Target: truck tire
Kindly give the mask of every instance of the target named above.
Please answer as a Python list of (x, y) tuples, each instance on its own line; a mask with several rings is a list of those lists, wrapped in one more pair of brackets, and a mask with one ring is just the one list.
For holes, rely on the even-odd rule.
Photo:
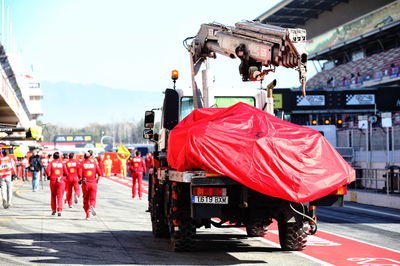
[(196, 232), (196, 228), (194, 224), (189, 220), (188, 220), (180, 222), (182, 223), (178, 226), (179, 230), (175, 231), (172, 227), (171, 232), (171, 243), (174, 251), (178, 252), (191, 251), (194, 245), (194, 237)]
[(299, 251), (305, 249), (307, 240), (307, 236), (303, 229), (303, 221), (293, 223), (289, 223), (281, 221), (278, 222), (279, 234), (279, 238), (281, 247), (283, 250), (292, 251)]
[(266, 234), (267, 230), (267, 226), (263, 225), (262, 221), (255, 221), (253, 222), (249, 222), (246, 226), (246, 230), (248, 238), (249, 237), (264, 237)]
[(153, 235), (160, 238), (163, 237), (169, 237), (170, 235), (168, 225), (165, 221), (162, 200), (162, 190), (160, 185), (158, 185), (154, 184), (153, 189), (152, 206), (151, 210), (152, 230)]

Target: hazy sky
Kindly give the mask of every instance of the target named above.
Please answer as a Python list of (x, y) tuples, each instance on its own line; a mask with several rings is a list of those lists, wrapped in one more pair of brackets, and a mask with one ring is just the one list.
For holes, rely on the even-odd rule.
[[(5, 0), (6, 8), (8, 5), (18, 48), (26, 65), (33, 65), (36, 74), (40, 80), (56, 82), (62, 81), (87, 84), (93, 83), (114, 88), (137, 90), (162, 90), (171, 85), (170, 76), (171, 69), (178, 69), (181, 75), (177, 86), (186, 87), (190, 86), (189, 55), (181, 43), (185, 38), (196, 34), (201, 24), (215, 21), (229, 25), (244, 19), (251, 20), (281, 1), (278, 0), (208, 0), (194, 1), (172, 0), (168, 1), (162, 0), (144, 1), (126, 0)], [(216, 76), (216, 85), (226, 87), (241, 86), (241, 78), (237, 70), (240, 61), (221, 57), (211, 64)], [(277, 77), (279, 87), (298, 86), (297, 71), (278, 68), (277, 75), (269, 77), (267, 81)]]

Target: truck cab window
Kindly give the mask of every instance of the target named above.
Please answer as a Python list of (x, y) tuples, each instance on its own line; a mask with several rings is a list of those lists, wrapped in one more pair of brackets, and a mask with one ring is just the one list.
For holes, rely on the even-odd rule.
[(184, 119), (187, 115), (188, 115), (194, 110), (193, 99), (192, 97), (182, 97), (181, 100), (180, 120)]

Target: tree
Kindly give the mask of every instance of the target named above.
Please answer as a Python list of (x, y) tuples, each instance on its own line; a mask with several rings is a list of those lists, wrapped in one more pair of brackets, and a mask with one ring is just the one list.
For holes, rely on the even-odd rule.
[(143, 123), (144, 123), (142, 118), (139, 122), (133, 122), (129, 121), (121, 122), (115, 122), (106, 124), (102, 124), (94, 123), (89, 125), (82, 128), (77, 128), (61, 126), (56, 124), (49, 123), (45, 124), (39, 120), (37, 124), (43, 127), (43, 142), (53, 142), (56, 135), (92, 135), (94, 142), (100, 142), (102, 136), (109, 136), (113, 137), (116, 143), (134, 144), (135, 143), (143, 143), (142, 133), (144, 129)]

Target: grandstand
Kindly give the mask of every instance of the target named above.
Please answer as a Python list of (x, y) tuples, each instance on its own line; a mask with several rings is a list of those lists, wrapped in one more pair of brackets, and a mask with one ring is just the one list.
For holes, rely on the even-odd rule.
[(390, 49), (390, 50), (375, 54), (369, 57), (349, 62), (320, 72), (310, 79), (308, 83), (309, 89), (316, 88), (320, 89), (325, 87), (334, 88), (350, 88), (368, 86), (372, 86), (382, 84), (398, 84), (400, 78), (399, 74), (400, 60), (400, 47)]
[[(400, 93), (396, 90), (390, 90), (398, 100), (399, 105), (395, 104), (385, 106), (380, 99), (385, 92), (382, 87), (400, 86), (400, 0), (284, 0), (255, 19), (261, 22), (284, 27), (302, 28), (307, 30), (307, 49), (309, 56), (309, 66), (314, 65), (318, 73), (308, 79), (307, 89), (309, 93), (315, 92), (326, 96), (325, 101), (321, 101), (322, 105), (300, 110), (293, 103), (293, 97), (285, 97), (291, 101), (283, 100), (282, 108), (292, 122), (304, 124), (311, 124), (313, 120), (322, 121), (321, 117), (331, 117), (352, 116), (353, 125), (357, 125), (357, 115), (371, 115), (384, 111), (392, 112), (394, 118), (400, 110)], [(359, 108), (346, 109), (343, 101), (334, 99), (326, 100), (329, 96), (327, 92), (338, 92), (337, 95), (345, 95), (346, 91), (353, 94), (365, 93), (366, 89), (374, 96), (374, 102), (368, 105), (364, 105)], [(290, 90), (287, 94), (298, 95), (298, 89)]]

